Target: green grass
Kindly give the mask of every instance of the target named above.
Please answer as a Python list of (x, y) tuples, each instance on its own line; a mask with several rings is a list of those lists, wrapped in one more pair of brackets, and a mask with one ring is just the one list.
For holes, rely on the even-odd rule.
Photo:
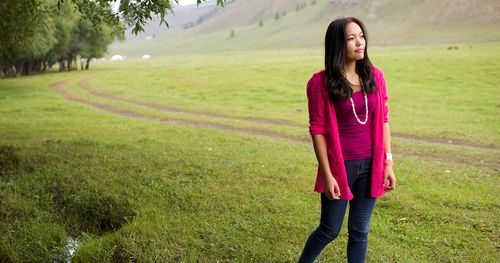
[[(78, 97), (149, 116), (175, 117), (278, 132), (307, 137), (307, 115), (305, 84), (310, 75), (321, 67), (321, 51), (309, 49), (232, 52), (168, 57), (147, 62), (99, 63), (89, 72), (55, 73), (0, 81), (0, 169), (0, 261), (27, 262), (44, 262), (66, 259), (66, 238), (75, 236), (80, 244), (73, 259), (77, 262), (167, 262), (218, 261), (245, 262), (295, 262), (307, 237), (319, 222), (319, 196), (312, 191), (315, 178), (316, 162), (311, 143), (285, 140), (221, 130), (198, 128), (122, 116), (66, 100), (49, 88), (49, 84), (67, 78), (66, 88)], [(394, 135), (393, 144), (396, 161), (397, 190), (378, 200), (372, 217), (369, 241), (368, 262), (492, 262), (498, 255), (500, 225), (498, 195), (499, 174), (498, 95), (493, 90), (499, 79), (499, 44), (483, 44), (449, 51), (444, 46), (376, 48), (371, 50), (373, 60), (385, 73), (389, 87), (391, 128), (394, 133), (424, 139), (414, 140)], [(263, 117), (290, 121), (303, 127), (280, 127), (247, 121), (238, 121), (162, 112), (90, 94), (78, 84), (87, 78), (99, 91), (126, 98), (173, 106), (198, 112), (224, 114), (237, 117)], [(347, 214), (341, 234), (320, 256), (319, 262), (338, 261), (346, 256)], [(437, 144), (424, 140), (435, 137), (468, 142), (478, 147)]]

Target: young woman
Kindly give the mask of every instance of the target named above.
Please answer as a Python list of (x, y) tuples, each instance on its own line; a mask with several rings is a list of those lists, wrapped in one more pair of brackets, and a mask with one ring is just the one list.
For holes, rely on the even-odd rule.
[(309, 116), (309, 129), (318, 163), (315, 191), (320, 192), (321, 206), (320, 225), (308, 238), (300, 258), (298, 262), (313, 262), (325, 247), (337, 237), (341, 229), (347, 205), (349, 202), (347, 258), (350, 263), (365, 262), (370, 219), (377, 198), (394, 189), (396, 185), (391, 152), (390, 131), (388, 121), (387, 92), (384, 78), (382, 72), (371, 64), (367, 51), (366, 29), (360, 20), (352, 17), (335, 19), (328, 27), (325, 38), (325, 69), (314, 74), (308, 82), (307, 89)]

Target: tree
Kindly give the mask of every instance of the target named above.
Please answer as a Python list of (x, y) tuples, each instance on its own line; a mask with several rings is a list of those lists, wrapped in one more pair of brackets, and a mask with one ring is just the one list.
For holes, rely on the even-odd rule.
[[(0, 65), (0, 77), (10, 77), (35, 73), (43, 71), (58, 62), (60, 71), (76, 69), (74, 65), (77, 57), (81, 56), (88, 59), (84, 68), (88, 69), (91, 58), (103, 56), (107, 50), (107, 46), (116, 38), (123, 39), (125, 24), (133, 27), (133, 33), (137, 34), (142, 31), (146, 22), (152, 19), (154, 15), (159, 15), (162, 23), (168, 25), (166, 19), (167, 13), (172, 12), (173, 4), (180, 0), (121, 0), (118, 11), (114, 12), (110, 5), (117, 0), (1, 0), (0, 5)], [(217, 4), (222, 6), (227, 0), (217, 0)], [(198, 5), (206, 0), (197, 0)]]
[(111, 33), (112, 29), (108, 26), (102, 27), (100, 31), (92, 27), (91, 23), (87, 20), (81, 19), (78, 24), (77, 31), (78, 39), (80, 44), (78, 52), (81, 57), (85, 59), (85, 69), (88, 70), (90, 62), (92, 58), (98, 58), (104, 56), (107, 50), (108, 45), (114, 40)]
[(39, 72), (46, 57), (49, 52), (56, 43), (56, 39), (54, 35), (53, 24), (54, 23), (52, 19), (47, 19), (42, 25), (38, 25), (37, 28), (34, 32), (29, 41), (22, 42), (21, 44), (16, 46), (18, 48), (14, 64), (16, 71), (16, 75), (30, 75), (34, 72)]
[(40, 59), (42, 53), (48, 51), (55, 42), (52, 37), (51, 27), (53, 22), (50, 16), (50, 1), (30, 0), (5, 0), (0, 2), (0, 13), (2, 17), (0, 20), (0, 29), (2, 33), (0, 35), (0, 76), (6, 76), (10, 77), (18, 75), (27, 70), (24, 64), (25, 61), (31, 59)]
[(68, 52), (73, 30), (76, 25), (80, 15), (74, 12), (74, 8), (68, 4), (61, 5), (55, 17), (55, 34), (57, 42), (51, 50), (48, 55), (48, 66), (52, 66), (55, 62), (59, 62), (59, 70), (62, 71), (68, 70), (66, 68), (66, 62), (64, 62), (68, 60)]

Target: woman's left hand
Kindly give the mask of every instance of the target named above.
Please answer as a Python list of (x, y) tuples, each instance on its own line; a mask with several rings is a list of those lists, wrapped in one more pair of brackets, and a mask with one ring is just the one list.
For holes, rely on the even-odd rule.
[(395, 189), (396, 187), (396, 178), (393, 171), (392, 162), (390, 164), (386, 164), (385, 167), (384, 172), (384, 176), (383, 185), (386, 190), (387, 191), (391, 191)]

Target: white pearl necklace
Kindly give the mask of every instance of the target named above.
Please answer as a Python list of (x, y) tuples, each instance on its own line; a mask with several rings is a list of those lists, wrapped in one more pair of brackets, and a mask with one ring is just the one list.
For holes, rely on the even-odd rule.
[(363, 89), (365, 104), (365, 110), (366, 108), (365, 115), (365, 120), (363, 121), (361, 121), (358, 117), (356, 113), (354, 102), (351, 95), (350, 100), (352, 106), (353, 112), (355, 117), (360, 124), (365, 125), (367, 123), (368, 117), (368, 102), (366, 93)]

